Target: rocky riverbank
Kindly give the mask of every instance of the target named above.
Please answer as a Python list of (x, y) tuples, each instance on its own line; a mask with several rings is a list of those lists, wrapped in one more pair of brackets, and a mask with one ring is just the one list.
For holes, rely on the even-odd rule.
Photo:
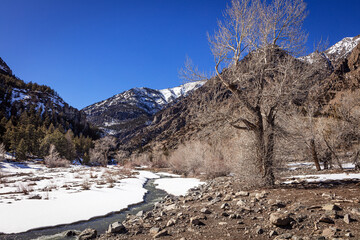
[[(162, 202), (155, 204), (153, 211), (140, 212), (135, 215), (128, 215), (125, 221), (121, 223), (115, 223), (109, 226), (109, 232), (96, 237), (99, 239), (151, 239), (155, 238), (168, 239), (289, 239), (297, 240), (305, 239), (360, 239), (360, 180), (352, 180), (330, 181), (319, 183), (281, 184), (272, 189), (243, 190), (241, 182), (231, 177), (226, 177), (213, 180), (198, 188), (192, 189), (187, 196), (176, 197), (166, 196)], [(88, 239), (95, 238), (96, 234), (93, 230), (88, 230), (80, 235), (78, 239)]]

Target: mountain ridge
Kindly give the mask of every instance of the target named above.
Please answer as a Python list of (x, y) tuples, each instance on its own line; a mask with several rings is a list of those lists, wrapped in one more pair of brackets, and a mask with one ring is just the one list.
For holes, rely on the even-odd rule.
[(84, 108), (82, 110), (87, 116), (88, 121), (89, 121), (102, 129), (108, 134), (113, 135), (121, 135), (123, 136), (137, 128), (152, 121), (152, 116), (159, 111), (163, 109), (168, 105), (176, 102), (179, 98), (184, 97), (203, 85), (206, 82), (200, 81), (196, 82), (190, 82), (176, 87), (157, 90), (145, 87), (137, 88), (133, 88), (118, 94), (99, 102), (95, 103)]

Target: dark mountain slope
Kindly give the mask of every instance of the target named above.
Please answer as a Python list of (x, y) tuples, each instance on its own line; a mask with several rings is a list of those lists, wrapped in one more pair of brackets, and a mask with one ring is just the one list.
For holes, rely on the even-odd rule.
[[(4, 142), (8, 151), (17, 151), (22, 146), (27, 155), (31, 154), (38, 155), (47, 154), (46, 150), (40, 154), (40, 147), (42, 139), (48, 134), (50, 134), (57, 130), (64, 135), (69, 129), (76, 136), (95, 138), (99, 135), (98, 130), (94, 128), (86, 121), (86, 117), (84, 113), (72, 107), (63, 100), (54, 90), (47, 86), (30, 82), (26, 83), (22, 80), (14, 76), (11, 70), (4, 61), (0, 60), (0, 66), (0, 123), (0, 142)], [(28, 147), (35, 144), (36, 146)]]

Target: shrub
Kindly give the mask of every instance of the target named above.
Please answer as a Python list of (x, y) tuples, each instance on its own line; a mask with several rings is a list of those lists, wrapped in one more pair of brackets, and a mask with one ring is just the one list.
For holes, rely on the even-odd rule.
[(169, 162), (168, 162), (169, 160), (167, 156), (163, 153), (158, 153), (160, 154), (153, 154), (152, 161), (152, 167), (159, 168), (168, 168), (169, 166)]
[(212, 146), (208, 143), (197, 141), (193, 141), (186, 144), (180, 145), (177, 150), (172, 153), (169, 158), (169, 163), (171, 168), (175, 173), (187, 175), (198, 175), (202, 174), (209, 178), (228, 175), (230, 172), (230, 167), (228, 163), (225, 159), (221, 151), (220, 151), (214, 146)]
[(91, 184), (88, 179), (84, 179), (81, 185), (82, 189), (85, 190), (90, 190), (91, 186)]
[(25, 195), (28, 195), (32, 190), (28, 185), (21, 183), (19, 183), (17, 187), (17, 192), (21, 192)]
[(59, 154), (56, 150), (54, 145), (51, 145), (49, 151), (49, 155), (45, 157), (44, 161), (45, 161), (46, 166), (50, 168), (61, 167), (68, 167), (69, 165), (69, 161), (65, 159), (62, 159)]

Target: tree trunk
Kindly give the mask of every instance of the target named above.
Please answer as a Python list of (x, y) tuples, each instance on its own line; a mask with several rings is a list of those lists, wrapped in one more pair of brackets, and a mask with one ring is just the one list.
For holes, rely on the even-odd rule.
[(334, 156), (336, 160), (337, 164), (342, 171), (344, 171), (344, 170), (340, 161), (340, 160), (337, 155), (328, 142), (324, 137), (324, 140), (327, 146), (330, 151)]
[[(269, 124), (264, 125), (262, 116), (261, 112), (259, 108), (257, 108), (257, 128), (255, 132), (256, 137), (257, 141), (257, 165), (264, 181), (265, 185), (271, 186), (274, 185), (275, 180), (272, 167), (273, 165), (274, 140), (274, 135), (273, 131), (274, 123), (273, 118)], [(271, 129), (269, 135), (265, 136), (265, 126)]]
[(314, 139), (311, 139), (310, 144), (310, 148), (313, 160), (317, 171), (320, 171), (321, 169), (319, 162), (318, 156), (317, 153)]
[(273, 170), (274, 151), (275, 141), (275, 137), (273, 131), (274, 125), (273, 121), (270, 126), (270, 132), (267, 137), (267, 144), (266, 153), (264, 161), (264, 171), (265, 169), (264, 175), (265, 181), (270, 185), (274, 185), (275, 181), (275, 178)]

